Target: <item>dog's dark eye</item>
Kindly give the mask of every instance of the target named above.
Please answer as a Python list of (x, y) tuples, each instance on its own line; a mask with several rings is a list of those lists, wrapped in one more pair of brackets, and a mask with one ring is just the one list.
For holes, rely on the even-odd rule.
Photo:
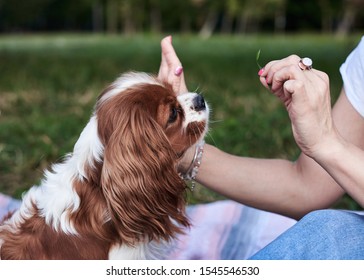
[(172, 123), (176, 121), (178, 114), (178, 109), (176, 107), (172, 107), (170, 111), (170, 115), (168, 121), (168, 123)]

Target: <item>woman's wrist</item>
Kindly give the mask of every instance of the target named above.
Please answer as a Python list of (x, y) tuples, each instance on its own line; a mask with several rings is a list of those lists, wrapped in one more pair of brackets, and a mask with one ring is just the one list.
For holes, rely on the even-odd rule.
[(324, 137), (325, 138), (321, 140), (320, 144), (315, 147), (310, 156), (312, 158), (323, 167), (325, 168), (325, 165), (329, 165), (336, 162), (336, 161), (340, 159), (340, 154), (345, 151), (346, 142), (344, 138), (337, 132), (336, 132), (332, 134), (332, 135)]
[(198, 173), (202, 160), (204, 150), (205, 142), (204, 140), (201, 140), (188, 150), (178, 166), (178, 169), (180, 173), (181, 178), (187, 181), (192, 181), (192, 189), (194, 186), (194, 182)]
[(185, 174), (190, 166), (194, 156), (195, 152), (195, 145), (193, 145), (187, 150), (185, 152), (181, 159), (179, 160), (177, 168), (179, 173), (181, 174)]

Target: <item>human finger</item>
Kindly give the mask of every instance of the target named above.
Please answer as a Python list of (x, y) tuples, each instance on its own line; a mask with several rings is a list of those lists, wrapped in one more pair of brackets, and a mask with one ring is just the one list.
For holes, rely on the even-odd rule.
[(173, 47), (172, 42), (172, 36), (169, 36), (164, 38), (161, 42), (162, 58), (161, 63), (160, 72), (163, 77), (166, 77), (172, 72), (174, 75), (179, 76), (183, 73), (183, 68), (179, 59)]
[(168, 53), (170, 52), (169, 50), (169, 46), (172, 42), (172, 38), (171, 36), (167, 36), (161, 40), (161, 62), (159, 70), (158, 77), (159, 78), (163, 80), (167, 77), (168, 77), (168, 73), (169, 69), (167, 57), (169, 57)]
[(265, 79), (265, 83), (269, 85), (272, 83), (272, 78), (275, 72), (276, 72), (285, 67), (292, 65), (297, 65), (297, 67), (300, 60), (300, 57), (296, 55), (291, 55), (287, 57), (280, 60), (274, 60), (268, 63), (264, 66), (263, 71), (260, 71), (260, 77), (264, 77)]
[(283, 85), (286, 81), (294, 79), (294, 80), (298, 80), (305, 81), (307, 78), (299, 67), (295, 65), (291, 65), (284, 67), (273, 73), (270, 79), (270, 89), (273, 93), (281, 90)]
[(330, 100), (329, 82), (328, 77), (325, 73), (315, 70), (305, 71), (300, 76), (296, 76), (290, 79), (285, 81), (282, 86), (283, 90), (279, 92), (283, 92), (286, 98), (292, 98), (292, 102), (304, 106), (305, 102), (309, 101), (312, 104), (321, 104), (321, 106), (329, 100)]
[(171, 84), (174, 90), (178, 94), (183, 92), (187, 92), (187, 88), (185, 82), (182, 64), (181, 63), (173, 47), (172, 42), (172, 38), (173, 37), (169, 36), (164, 38), (161, 42), (162, 56), (161, 64), (158, 76), (160, 79)]

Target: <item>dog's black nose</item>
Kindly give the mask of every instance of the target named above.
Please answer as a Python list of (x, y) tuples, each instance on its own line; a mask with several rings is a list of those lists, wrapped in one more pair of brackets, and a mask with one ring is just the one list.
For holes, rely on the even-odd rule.
[(196, 111), (201, 111), (207, 108), (206, 107), (205, 101), (202, 95), (197, 95), (193, 100), (193, 109)]

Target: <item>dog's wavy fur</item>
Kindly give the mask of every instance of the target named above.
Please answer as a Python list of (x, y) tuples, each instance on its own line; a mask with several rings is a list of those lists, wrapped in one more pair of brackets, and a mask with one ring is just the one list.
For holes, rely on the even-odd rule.
[(25, 195), (20, 209), (6, 219), (0, 227), (0, 259), (144, 259), (160, 257), (158, 250), (162, 243), (167, 242), (190, 225), (185, 213), (185, 193), (186, 185), (177, 172), (177, 161), (189, 147), (205, 135), (207, 127), (208, 109), (195, 110), (192, 105), (197, 94), (193, 93), (184, 94), (177, 97), (170, 86), (145, 73), (127, 73), (120, 77), (99, 96), (92, 116), (75, 145), (73, 153), (68, 155), (63, 162), (53, 165), (51, 171), (46, 171), (40, 186), (32, 187)]

